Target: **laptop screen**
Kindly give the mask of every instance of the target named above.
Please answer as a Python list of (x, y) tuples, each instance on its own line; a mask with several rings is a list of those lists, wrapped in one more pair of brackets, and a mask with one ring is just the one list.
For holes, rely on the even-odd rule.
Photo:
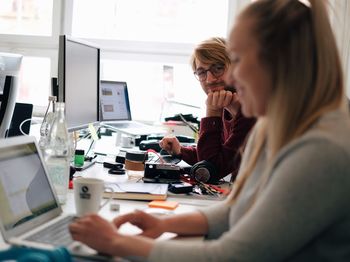
[(126, 82), (108, 81), (101, 81), (100, 88), (100, 95), (101, 117), (102, 121), (110, 121), (127, 120), (131, 120), (131, 115), (129, 99), (128, 93), (127, 86)]
[(31, 220), (58, 207), (55, 197), (48, 180), (36, 147), (35, 142), (31, 142), (23, 144), (8, 146), (5, 150), (0, 150), (0, 217), (5, 230), (11, 230), (22, 224)]

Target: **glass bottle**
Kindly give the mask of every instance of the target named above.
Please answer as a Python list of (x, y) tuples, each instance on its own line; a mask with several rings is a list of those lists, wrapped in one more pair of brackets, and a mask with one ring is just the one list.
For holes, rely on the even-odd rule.
[(40, 135), (39, 146), (43, 153), (45, 153), (45, 149), (47, 145), (49, 132), (53, 122), (54, 118), (56, 98), (56, 96), (49, 96), (49, 102), (43, 119), (42, 123), (40, 127)]
[(71, 152), (70, 140), (67, 128), (65, 117), (64, 103), (58, 102), (55, 109), (55, 115), (48, 137), (47, 144), (45, 148), (45, 160), (50, 178), (56, 190), (57, 195), (59, 200), (61, 204), (65, 203), (67, 195), (69, 181), (70, 161), (70, 150)]

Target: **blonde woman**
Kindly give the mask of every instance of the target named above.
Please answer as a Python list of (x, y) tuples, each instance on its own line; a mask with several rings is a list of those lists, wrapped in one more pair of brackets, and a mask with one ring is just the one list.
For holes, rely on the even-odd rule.
[[(342, 71), (334, 38), (329, 22), (324, 1), (320, 0), (299, 1), (295, 0), (259, 0), (251, 4), (240, 14), (230, 35), (229, 50), (231, 61), (234, 65), (229, 80), (235, 84), (243, 113), (247, 116), (256, 116), (258, 120), (244, 153), (241, 168), (232, 193), (227, 202), (194, 213), (160, 218), (153, 217), (140, 211), (118, 217), (111, 224), (96, 215), (83, 218), (70, 227), (73, 237), (104, 253), (121, 256), (133, 255), (144, 257), (151, 261), (350, 261), (350, 121), (345, 105)], [(167, 231), (185, 235), (206, 235), (206, 241), (191, 244), (172, 241), (156, 241), (152, 239)], [(122, 236), (116, 229), (126, 222), (130, 222), (143, 230), (141, 236)]]

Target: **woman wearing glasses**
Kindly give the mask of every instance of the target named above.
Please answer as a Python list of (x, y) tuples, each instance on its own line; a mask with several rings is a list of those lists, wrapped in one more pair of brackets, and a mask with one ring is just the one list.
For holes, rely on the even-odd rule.
[(247, 135), (255, 123), (255, 119), (244, 117), (241, 112), (240, 107), (234, 87), (228, 87), (224, 81), (228, 74), (228, 69), (230, 66), (230, 61), (226, 48), (226, 43), (223, 38), (215, 37), (206, 40), (199, 44), (195, 49), (191, 59), (191, 64), (196, 78), (198, 79), (203, 90), (207, 94), (206, 107), (206, 117), (201, 119), (199, 137), (197, 147), (183, 147), (175, 137), (164, 137), (160, 143), (160, 146), (171, 154), (179, 156), (190, 165), (193, 165), (199, 161), (205, 160), (211, 163), (214, 167), (216, 171), (211, 176), (209, 182), (214, 182), (232, 173), (231, 181), (235, 178), (240, 164), (241, 156), (239, 151), (242, 147)]

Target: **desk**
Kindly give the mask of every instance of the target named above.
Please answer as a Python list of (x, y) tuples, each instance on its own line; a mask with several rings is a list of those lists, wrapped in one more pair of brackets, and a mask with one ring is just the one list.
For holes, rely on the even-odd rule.
[[(131, 212), (136, 209), (143, 209), (147, 208), (148, 201), (139, 201), (117, 200), (112, 200), (113, 202), (117, 202), (120, 206), (120, 210), (117, 212), (110, 210), (110, 206), (108, 204), (100, 211), (100, 215), (110, 220), (120, 214)], [(102, 179), (107, 182), (122, 182), (128, 180), (128, 177), (125, 175), (121, 175), (117, 176), (108, 174), (107, 169), (100, 164), (95, 164), (95, 165), (87, 169), (82, 172), (78, 172), (77, 175), (80, 175), (84, 177), (93, 177)], [(167, 199), (171, 200), (176, 201), (180, 203), (179, 207), (173, 213), (180, 213), (189, 212), (195, 210), (199, 206), (204, 206), (217, 203), (217, 200), (203, 200), (187, 198), (179, 198), (175, 196), (172, 196)], [(74, 195), (71, 189), (67, 196), (67, 201), (65, 205), (63, 205), (63, 211), (66, 213), (75, 213)], [(139, 233), (139, 229), (129, 224), (125, 224), (120, 228), (121, 233), (130, 234), (135, 234)], [(0, 250), (8, 247), (0, 236)], [(167, 233), (162, 236), (160, 240), (164, 238), (174, 237), (174, 234)]]
[[(108, 204), (100, 210), (99, 214), (105, 218), (111, 220), (118, 215), (128, 213), (138, 209), (142, 210), (148, 207), (148, 201), (139, 201), (123, 200), (115, 199), (110, 203), (117, 203), (121, 206), (119, 211), (110, 211), (110, 205)], [(205, 200), (185, 198), (179, 198), (175, 196), (172, 196), (167, 199), (171, 201), (176, 201), (180, 203), (178, 207), (174, 211), (174, 213), (181, 213), (190, 212), (197, 209), (198, 207), (218, 203), (218, 200)], [(104, 179), (109, 182), (127, 180), (127, 175), (117, 176), (113, 175), (109, 175), (106, 170), (101, 164), (96, 164), (92, 167), (87, 169), (79, 174), (85, 177), (91, 177), (100, 178)], [(66, 203), (62, 206), (64, 213), (75, 213), (75, 207), (73, 190), (69, 190)], [(125, 224), (120, 228), (120, 232), (126, 234), (136, 234), (140, 232), (138, 228), (133, 226), (130, 224)], [(167, 239), (171, 238), (176, 235), (171, 233), (166, 233), (161, 236), (159, 240)], [(1, 235), (0, 240), (0, 250), (10, 247), (6, 244)], [(186, 238), (186, 241), (197, 241), (201, 238)]]
[[(139, 147), (129, 148), (125, 148), (119, 147), (115, 145), (116, 134), (115, 133), (111, 136), (104, 136), (99, 140), (97, 142), (92, 150), (96, 153), (103, 153), (107, 155), (102, 157), (101, 161), (105, 161), (114, 162), (116, 156), (120, 150), (139, 150)], [(97, 163), (91, 167), (90, 167), (82, 172), (77, 172), (76, 175), (102, 179), (107, 182), (126, 182), (129, 178), (125, 175), (110, 175), (107, 168), (103, 168), (102, 164)], [(187, 204), (197, 206), (206, 206), (215, 203), (220, 200), (210, 196), (195, 197), (191, 197), (180, 195), (176, 195), (172, 194), (167, 198), (170, 200), (176, 201), (182, 204)], [(90, 140), (83, 140), (78, 143), (78, 148), (86, 150), (90, 144)], [(230, 187), (228, 182), (226, 188)]]
[[(97, 163), (81, 172), (76, 172), (74, 176), (79, 176), (95, 178), (103, 179), (106, 182), (112, 183), (114, 182), (119, 183), (128, 181), (128, 175), (114, 175), (108, 174), (108, 168), (104, 168), (102, 164)], [(206, 206), (217, 203), (223, 199), (217, 199), (214, 197), (209, 196), (207, 197), (203, 196), (203, 198), (187, 196), (172, 194), (166, 198), (170, 201), (176, 201), (180, 204), (186, 205), (190, 205), (196, 207), (202, 206)], [(142, 178), (134, 177), (134, 181)], [(148, 202), (143, 202), (146, 203)]]
[[(108, 204), (101, 209), (99, 213), (100, 215), (109, 220), (111, 220), (118, 215), (128, 213), (138, 209), (142, 210), (147, 208), (147, 201), (139, 201), (123, 200), (115, 199), (110, 202), (112, 203), (116, 203), (120, 204), (120, 211), (111, 211), (109, 204)], [(69, 190), (67, 197), (67, 202), (62, 206), (63, 212), (68, 213), (74, 213), (75, 211), (74, 197), (73, 190)], [(138, 228), (130, 224), (124, 224), (120, 229), (120, 233), (125, 234), (137, 234), (141, 231)], [(180, 213), (191, 212), (197, 208), (191, 205), (180, 204), (178, 208), (173, 213)], [(176, 236), (175, 234), (171, 233), (164, 233), (159, 239), (159, 241), (172, 238)], [(4, 242), (2, 236), (0, 236), (0, 250), (9, 248), (9, 245)], [(193, 237), (189, 238), (185, 238), (184, 241), (197, 241), (201, 239), (200, 237)]]

